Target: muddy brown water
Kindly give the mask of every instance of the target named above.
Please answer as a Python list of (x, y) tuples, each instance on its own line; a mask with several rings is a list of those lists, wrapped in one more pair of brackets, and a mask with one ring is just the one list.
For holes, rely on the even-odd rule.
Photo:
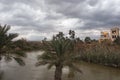
[[(14, 61), (10, 61), (12, 62), (6, 63), (3, 59), (0, 63), (0, 69), (5, 72), (3, 72), (2, 80), (54, 80), (54, 68), (55, 70), (54, 66), (52, 69), (48, 70), (46, 67), (46, 66), (35, 67), (35, 63), (37, 62), (37, 58), (36, 60), (37, 55), (39, 55), (43, 53), (40, 51), (37, 52), (33, 52), (27, 53), (28, 56), (29, 57), (25, 58), (26, 65), (24, 66), (20, 66)], [(63, 80), (120, 80), (120, 69), (110, 68), (112, 67), (106, 67), (101, 65), (93, 64), (82, 62), (79, 65), (79, 67), (82, 71), (84, 73), (80, 74), (82, 73), (75, 73), (75, 77), (70, 79), (70, 78), (67, 77), (67, 75), (69, 71), (67, 67), (63, 69)]]

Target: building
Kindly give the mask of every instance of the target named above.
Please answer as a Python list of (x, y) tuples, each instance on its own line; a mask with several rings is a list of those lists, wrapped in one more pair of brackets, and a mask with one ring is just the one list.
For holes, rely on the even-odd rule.
[(114, 41), (119, 35), (119, 28), (112, 28), (110, 31), (110, 35), (109, 32), (106, 31), (102, 32), (101, 33), (100, 37), (99, 42), (101, 42), (105, 40), (107, 40)]
[(109, 40), (110, 39), (109, 32), (105, 31), (103, 33), (102, 31), (100, 37), (99, 41), (101, 42), (105, 40)]
[(111, 36), (111, 40), (114, 41), (119, 35), (119, 28), (112, 28), (110, 32)]

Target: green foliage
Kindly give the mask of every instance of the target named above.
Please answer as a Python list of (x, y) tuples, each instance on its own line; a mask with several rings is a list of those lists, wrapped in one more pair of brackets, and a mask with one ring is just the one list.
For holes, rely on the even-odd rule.
[(3, 26), (4, 27), (0, 26), (0, 49), (4, 48), (3, 47), (11, 45), (13, 39), (17, 37), (19, 35), (15, 33), (16, 34), (10, 33), (9, 34), (7, 33), (10, 29), (10, 26), (5, 25)]
[(14, 42), (14, 46), (12, 46), (19, 50), (28, 51), (32, 51), (35, 50), (33, 51), (37, 50), (41, 50), (42, 48), (42, 43), (39, 41), (27, 41), (27, 40), (23, 38), (15, 41)]
[(19, 65), (24, 66), (25, 64), (21, 58), (13, 57), (15, 61), (19, 63)]
[[(4, 57), (5, 60), (7, 61), (11, 61), (13, 59), (17, 61), (20, 65), (24, 65), (20, 63), (22, 63), (26, 64), (24, 62), (20, 57), (25, 57), (26, 55), (26, 54), (19, 50), (17, 50), (12, 46), (14, 45), (13, 40), (15, 38), (19, 35), (15, 33), (6, 33), (10, 30), (10, 26), (6, 25), (2, 26), (0, 26), (0, 60)], [(18, 60), (19, 57), (19, 62)]]
[[(75, 64), (77, 61), (77, 55), (75, 55), (74, 50), (74, 45), (75, 47), (74, 43), (73, 38), (72, 36), (72, 40), (69, 38), (64, 37), (64, 35), (61, 31), (60, 33), (53, 37), (54, 38), (50, 41), (43, 41), (44, 46), (42, 47), (44, 47), (44, 51), (45, 51), (43, 54), (38, 56), (38, 61), (36, 65), (38, 66), (43, 65), (49, 64), (48, 65), (48, 69), (49, 69), (53, 66), (57, 67), (55, 68), (58, 69), (61, 68), (62, 70), (62, 67), (67, 66), (73, 69), (74, 70), (79, 71), (77, 72), (81, 72), (82, 71), (78, 69), (75, 65)], [(55, 74), (57, 74), (57, 70), (56, 70)], [(57, 75), (58, 78), (60, 75)]]

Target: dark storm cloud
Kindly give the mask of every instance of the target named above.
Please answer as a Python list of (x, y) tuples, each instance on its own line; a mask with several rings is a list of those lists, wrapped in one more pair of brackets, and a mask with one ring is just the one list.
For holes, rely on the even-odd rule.
[[(45, 15), (43, 14), (42, 13), (41, 8), (40, 10), (38, 9), (39, 10), (34, 9), (34, 6), (30, 6), (29, 4), (26, 4), (28, 2), (29, 3), (29, 1), (25, 1), (24, 3), (24, 1), (16, 0), (10, 0), (10, 2), (4, 1), (5, 0), (1, 1), (1, 3), (10, 5), (8, 6), (4, 6), (3, 10), (1, 12), (6, 14), (7, 16), (11, 16), (9, 20), (9, 18), (4, 21), (4, 23), (14, 26), (16, 26), (21, 27), (18, 29), (22, 31), (22, 29), (27, 31), (28, 30), (33, 30), (31, 29), (38, 31), (48, 31), (50, 29), (54, 30), (53, 26), (54, 28), (54, 26), (51, 25), (53, 24), (45, 24), (47, 21), (50, 22), (50, 20), (48, 21), (47, 17), (44, 23), (44, 19), (43, 21), (40, 19)], [(41, 12), (37, 14), (36, 14), (38, 10), (39, 11)], [(39, 16), (40, 18), (38, 18)], [(37, 18), (39, 19), (36, 19)]]
[(76, 3), (74, 4), (79, 3), (86, 1), (87, 0), (47, 0), (49, 1), (45, 1), (52, 4), (58, 4), (71, 3)]
[[(39, 33), (41, 33), (45, 32), (47, 36), (52, 35), (50, 32), (56, 33), (56, 32), (61, 30), (64, 32), (66, 32), (66, 30), (73, 29), (79, 31), (83, 31), (79, 33), (82, 34), (90, 34), (90, 32), (88, 32), (88, 30), (92, 32), (94, 32), (91, 30), (97, 31), (101, 29), (108, 29), (114, 26), (119, 26), (120, 24), (120, 15), (119, 17), (120, 11), (119, 9), (120, 5), (120, 1), (118, 0), (0, 0), (0, 16), (1, 16), (0, 20), (1, 24), (7, 24), (11, 25), (14, 29), (12, 29), (14, 33), (15, 31), (17, 32), (18, 30), (20, 34), (26, 36), (28, 36), (24, 34), (30, 34), (32, 30), (36, 33), (36, 34), (29, 36), (29, 40), (30, 38), (32, 41), (32, 37), (35, 39), (39, 39), (34, 37), (37, 36), (38, 36)], [(93, 35), (94, 33), (90, 35), (92, 35), (96, 37), (96, 35)], [(41, 38), (43, 38), (43, 35), (41, 35)]]
[[(119, 13), (118, 15), (116, 12), (116, 11), (120, 11), (118, 7), (119, 7), (119, 5), (116, 7), (117, 4), (113, 3), (112, 4), (113, 0), (104, 0), (106, 1), (102, 0), (81, 0), (83, 1), (79, 0), (74, 0), (76, 1), (72, 0), (68, 1), (69, 0), (56, 1), (58, 0), (50, 0), (50, 4), (51, 2), (54, 6), (55, 7), (57, 3), (57, 8), (55, 10), (59, 12), (64, 14), (65, 15), (69, 17), (75, 17), (80, 19), (84, 21), (85, 21), (85, 25), (83, 25), (84, 29), (93, 28), (93, 29), (101, 27), (109, 27), (117, 25), (117, 26), (120, 25), (119, 21), (120, 21)], [(67, 4), (67, 3), (73, 3), (68, 5)], [(103, 3), (107, 2), (106, 3), (106, 4)], [(58, 4), (61, 3), (63, 4)], [(61, 7), (62, 5), (62, 9)], [(74, 3), (75, 2), (77, 3)]]
[[(20, 37), (24, 37), (30, 40), (34, 40), (35, 39), (40, 40), (38, 39), (43, 39), (43, 36), (46, 37), (46, 35), (41, 35), (44, 33), (48, 34), (48, 37), (51, 31), (55, 32), (54, 23), (56, 21), (55, 18), (57, 19), (57, 14), (52, 14), (52, 15), (47, 12), (44, 8), (43, 0), (39, 1), (39, 0), (11, 0), (8, 1), (4, 0), (0, 0), (0, 16), (1, 14), (0, 23), (3, 24), (7, 24), (11, 25), (12, 29), (10, 32), (20, 33)], [(35, 36), (38, 37), (40, 38), (35, 38)], [(49, 15), (49, 16), (46, 15), (50, 14)], [(34, 32), (34, 33), (32, 32), (33, 30)], [(32, 33), (34, 34), (31, 34)], [(29, 35), (30, 34), (32, 35)]]
[(15, 3), (27, 3), (25, 4), (29, 3), (32, 3), (36, 1), (36, 0), (35, 1), (31, 0), (0, 0), (0, 2), (4, 4), (11, 5)]
[(93, 6), (97, 5), (100, 0), (89, 0), (87, 1), (88, 5)]

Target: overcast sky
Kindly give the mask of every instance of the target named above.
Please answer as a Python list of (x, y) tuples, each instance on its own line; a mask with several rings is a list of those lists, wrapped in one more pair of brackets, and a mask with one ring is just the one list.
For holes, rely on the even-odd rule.
[(66, 35), (70, 29), (75, 30), (77, 36), (81, 38), (82, 39), (87, 36), (98, 39), (100, 34), (100, 31), (107, 30), (115, 26), (119, 26), (120, 24), (120, 0), (0, 0), (0, 24), (5, 25), (3, 24), (7, 24), (11, 25), (11, 29), (10, 32), (11, 32), (19, 33), (19, 38), (23, 37), (29, 40), (40, 40), (44, 38), (44, 37), (51, 38), (52, 35), (57, 33), (60, 31), (64, 32)]

